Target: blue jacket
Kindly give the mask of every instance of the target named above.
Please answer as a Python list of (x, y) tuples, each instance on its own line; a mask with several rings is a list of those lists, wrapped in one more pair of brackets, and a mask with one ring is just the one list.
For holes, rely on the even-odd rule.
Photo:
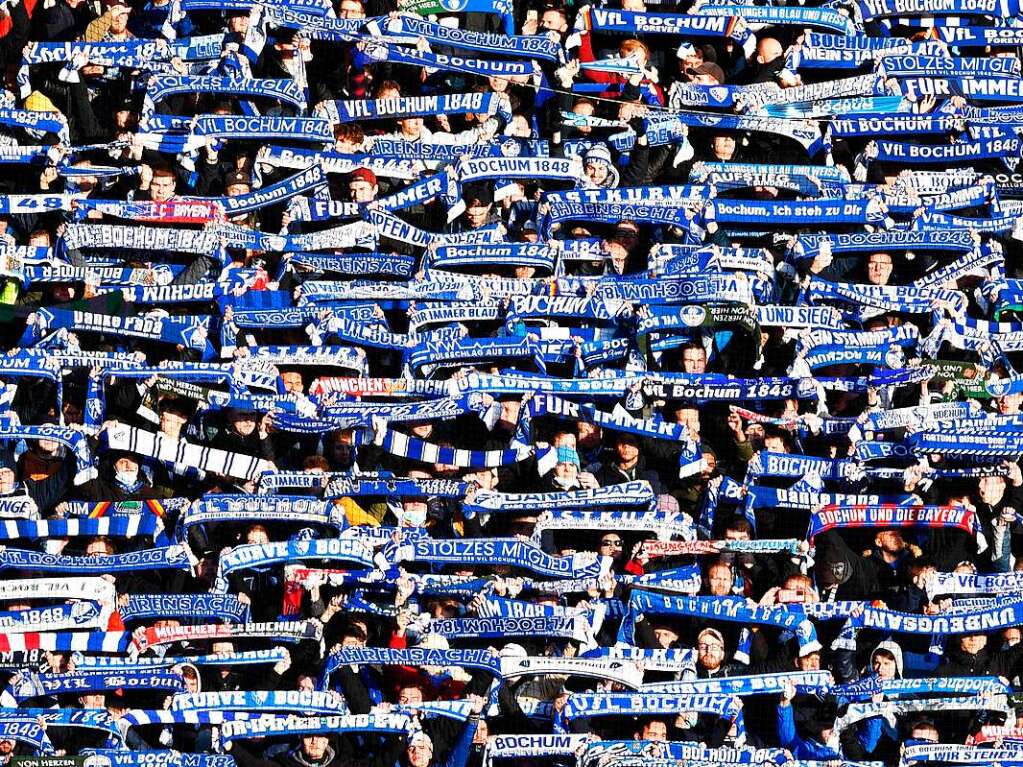
[(791, 751), (796, 759), (815, 760), (823, 761), (841, 759), (841, 755), (826, 745), (814, 739), (804, 739), (797, 734), (792, 704), (777, 706), (777, 727), (779, 740), (782, 747)]

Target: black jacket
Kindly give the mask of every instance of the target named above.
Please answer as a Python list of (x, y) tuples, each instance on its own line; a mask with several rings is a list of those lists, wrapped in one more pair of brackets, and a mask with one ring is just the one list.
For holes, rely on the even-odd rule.
[(987, 675), (1000, 676), (1011, 679), (1018, 674), (1023, 655), (1023, 643), (1000, 650), (990, 650), (986, 647), (977, 653), (971, 654), (964, 651), (958, 646), (958, 642), (954, 640), (946, 650), (943, 663), (938, 670), (943, 676), (980, 676)]
[(259, 756), (242, 743), (234, 743), (230, 752), (235, 759), (239, 767), (393, 767), (403, 750), (403, 740), (396, 736), (390, 736), (376, 755), (369, 757), (359, 757), (342, 753), (338, 741), (335, 737), (331, 737), (329, 747), (324, 759), (318, 762), (310, 762), (302, 756), (300, 748), (293, 748), (270, 759)]

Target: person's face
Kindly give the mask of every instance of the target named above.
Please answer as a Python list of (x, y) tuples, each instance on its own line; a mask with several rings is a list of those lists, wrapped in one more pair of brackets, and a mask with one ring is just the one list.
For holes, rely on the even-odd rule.
[(187, 422), (187, 418), (182, 414), (174, 410), (168, 409), (160, 411), (160, 422), (161, 432), (177, 435)]
[(664, 649), (670, 648), (674, 643), (678, 641), (679, 637), (678, 633), (668, 628), (660, 627), (654, 629), (653, 633), (660, 647)]
[(623, 58), (633, 58), (638, 62), (640, 66), (645, 68), (648, 62), (648, 53), (643, 47), (637, 47), (630, 51), (619, 51)]
[(227, 22), (227, 28), (229, 32), (238, 35), (243, 35), (247, 32), (249, 25), (249, 16), (238, 14), (230, 16)]
[(150, 185), (150, 192), (152, 200), (156, 202), (165, 202), (169, 200), (174, 196), (176, 185), (174, 177), (169, 175), (158, 175), (153, 178)]
[(418, 527), (418, 522), (426, 519), (427, 515), (427, 502), (420, 500), (407, 500), (403, 502), (403, 509), (404, 513), (401, 520), (401, 527)]
[(615, 274), (624, 274), (628, 259), (629, 252), (621, 243), (614, 241), (610, 241), (605, 244), (608, 256)]
[(913, 576), (913, 584), (918, 588), (925, 591), (927, 582), (933, 577), (936, 572), (936, 568), (931, 566), (919, 568)]
[(341, 645), (344, 648), (359, 648), (365, 646), (365, 641), (359, 637), (349, 635), (342, 638)]
[(474, 482), (483, 490), (491, 490), (497, 485), (497, 478), (494, 470), (490, 469), (471, 473), (464, 478), (469, 482)]
[(15, 745), (15, 741), (8, 739), (2, 739), (0, 742), (0, 755), (8, 755), (12, 753), (14, 749)]
[(885, 253), (875, 253), (870, 256), (867, 263), (867, 278), (869, 282), (874, 285), (887, 285), (892, 273), (893, 268), (893, 264), (891, 256)]
[(37, 440), (37, 451), (41, 454), (47, 456), (55, 455), (60, 445), (58, 442), (46, 439)]
[(254, 413), (248, 412), (237, 412), (229, 415), (229, 423), (238, 435), (245, 437), (252, 435), (256, 429), (256, 418)]
[(301, 373), (294, 371), (281, 373), (282, 384), (287, 392), (301, 394), (304, 390), (304, 386)]
[(335, 142), (335, 151), (342, 154), (354, 154), (358, 152), (359, 145), (348, 138), (338, 138)]
[(401, 689), (398, 700), (399, 704), (406, 706), (417, 706), (423, 704), (423, 695), (421, 690), (417, 687), (406, 687)]
[(513, 400), (505, 400), (501, 402), (501, 414), (498, 422), (513, 426), (518, 423), (519, 415), (521, 408), (521, 402)]
[(621, 466), (631, 467), (638, 460), (640, 452), (639, 447), (636, 441), (632, 439), (618, 439), (615, 444), (615, 451)]
[(0, 494), (8, 494), (13, 491), (15, 484), (15, 473), (10, 467), (4, 467), (0, 469)]
[(413, 117), (400, 120), (400, 126), (402, 134), (411, 138), (418, 138), (421, 133), (423, 125), (423, 120), (419, 117)]
[(480, 719), (477, 726), (476, 732), (474, 733), (473, 742), (475, 744), (485, 744), (488, 742), (489, 732), (488, 724), (486, 719)]
[(900, 533), (896, 531), (884, 531), (877, 534), (875, 543), (883, 552), (891, 554), (897, 554), (901, 552), (905, 545)]
[(667, 742), (667, 727), (665, 722), (661, 721), (651, 721), (645, 725), (640, 734), (640, 740), (663, 742)]
[(130, 15), (130, 9), (125, 6), (115, 6), (111, 8), (110, 15), (111, 24), (109, 32), (115, 35), (120, 35), (125, 33)]
[(567, 29), (567, 22), (563, 16), (558, 12), (554, 10), (546, 10), (541, 19), (541, 26), (544, 30), (557, 32), (559, 34), (563, 34)]
[(193, 676), (184, 676), (183, 678), (186, 692), (194, 694), (199, 692), (199, 679)]
[(357, 0), (342, 0), (339, 7), (339, 17), (349, 19), (358, 19), (365, 18), (365, 12), (362, 3)]
[(114, 461), (114, 470), (119, 473), (124, 472), (137, 472), (139, 467), (138, 462), (127, 456), (123, 456)]
[(523, 115), (517, 114), (513, 116), (511, 125), (506, 132), (509, 136), (525, 138), (529, 138), (532, 134), (532, 129), (528, 120)]
[(378, 187), (366, 180), (359, 178), (350, 182), (349, 187), (350, 193), (353, 201), (357, 203), (365, 203), (372, 202), (375, 198)]
[[(590, 102), (578, 102), (573, 107), (573, 112), (578, 115), (589, 117), (593, 115), (594, 111), (594, 105)], [(576, 127), (576, 131), (581, 134), (589, 134), (592, 130), (592, 128), (588, 126)]]
[(717, 469), (717, 458), (713, 453), (705, 452), (702, 454), (703, 462), (703, 466), (701, 470), (701, 478), (704, 480), (708, 480), (713, 476)]
[(1023, 393), (1012, 393), (999, 397), (996, 401), (999, 414), (1006, 415), (1010, 415), (1018, 413), (1023, 402)]
[(805, 656), (798, 659), (798, 665), (801, 671), (818, 671), (821, 669), (820, 656), (820, 652), (812, 652)]
[(212, 584), (217, 577), (217, 568), (220, 561), (216, 554), (204, 557), (198, 560), (198, 564), (195, 571), (195, 579), (206, 584)]
[(337, 464), (345, 465), (349, 463), (351, 456), (351, 446), (342, 440), (337, 440), (330, 443), (331, 454)]
[(731, 593), (732, 579), (731, 572), (728, 567), (716, 565), (712, 566), (708, 574), (708, 584), (710, 592), (712, 596), (725, 596)]
[(805, 578), (799, 577), (788, 578), (781, 587), (786, 590), (798, 592), (802, 594), (802, 602), (807, 604), (812, 603), (816, 603), (819, 599), (816, 590), (809, 584)]
[(503, 93), (509, 88), (509, 82), (506, 78), (500, 77), (492, 76), (487, 78), (488, 86), (494, 93)]
[(772, 435), (764, 437), (764, 449), (769, 452), (783, 453), (787, 452), (784, 440), (780, 437), (776, 435)]
[(315, 691), (315, 682), (313, 678), (307, 675), (303, 675), (299, 677), (297, 685), (299, 691), (306, 692), (311, 692)]
[[(716, 77), (708, 73), (693, 74), (691, 82), (695, 84), (713, 86), (721, 84)], [(734, 139), (729, 138), (732, 142), (732, 150), (734, 153)]]
[(302, 737), (302, 748), (304, 755), (312, 761), (318, 761), (323, 758), (326, 752), (328, 744), (328, 739), (326, 735), (318, 734), (310, 734)]
[(590, 181), (595, 185), (601, 185), (608, 179), (608, 169), (605, 163), (601, 162), (590, 162), (585, 165), (585, 172)]
[(246, 544), (266, 544), (270, 541), (266, 530), (261, 528), (253, 528), (246, 532)]
[(577, 479), (579, 470), (575, 463), (567, 462), (560, 462), (555, 465), (554, 472), (554, 476), (558, 479), (568, 483), (574, 482)]
[(975, 634), (973, 635), (964, 635), (960, 640), (960, 646), (966, 653), (975, 654), (979, 652), (985, 648), (987, 643), (987, 636), (983, 634)]
[(980, 499), (986, 503), (993, 504), (998, 502), (1002, 498), (1006, 486), (1005, 479), (1001, 477), (984, 477), (980, 479), (978, 487)]
[(466, 210), (466, 218), (468, 223), (471, 228), (480, 228), (485, 224), (489, 215), (491, 209), (491, 205), (483, 204), (477, 201), (468, 206)]
[(676, 423), (686, 427), (690, 438), (694, 440), (699, 440), (700, 434), (700, 424), (699, 411), (694, 408), (680, 408), (676, 414)]
[(130, 130), (133, 126), (134, 121), (132, 111), (125, 109), (121, 109), (115, 112), (115, 126), (118, 131), (123, 131)]
[(888, 654), (888, 653), (876, 653), (872, 662), (872, 670), (883, 680), (893, 680), (896, 676), (897, 668), (895, 659)]
[(602, 536), (599, 545), (598, 553), (603, 556), (618, 557), (622, 554), (624, 544), (622, 538), (618, 535), (614, 533), (609, 533)]
[(236, 197), (246, 195), (251, 191), (249, 186), (246, 184), (238, 183), (227, 185), (225, 189), (227, 197)]
[(553, 705), (552, 707), (555, 713), (560, 713), (563, 709), (569, 697), (568, 693), (562, 693), (553, 699)]
[(701, 348), (694, 348), (691, 347), (683, 349), (682, 358), (683, 369), (685, 373), (694, 374), (701, 374), (706, 372), (707, 355), (705, 350)]
[(736, 142), (734, 137), (730, 136), (715, 136), (712, 142), (712, 149), (716, 157), (721, 160), (731, 160), (734, 155), (736, 147)]
[(725, 531), (725, 540), (742, 541), (750, 540), (749, 532), (729, 529)]
[(699, 662), (706, 670), (713, 671), (720, 667), (724, 660), (724, 645), (715, 637), (705, 635), (699, 642), (697, 649)]
[(212, 654), (219, 656), (228, 656), (233, 655), (234, 649), (231, 642), (224, 642), (214, 642), (211, 647)]
[(590, 422), (580, 421), (577, 427), (577, 445), (584, 447), (593, 447), (600, 443), (600, 428)]
[(409, 745), (407, 749), (407, 754), (410, 767), (428, 767), (432, 757), (432, 748), (424, 743), (418, 742)]

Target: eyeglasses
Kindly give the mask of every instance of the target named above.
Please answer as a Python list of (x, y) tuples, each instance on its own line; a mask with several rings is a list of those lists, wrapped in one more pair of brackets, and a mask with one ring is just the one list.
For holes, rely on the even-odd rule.
[(723, 652), (724, 648), (723, 645), (717, 644), (710, 644), (702, 643), (697, 645), (697, 649), (702, 652), (711, 652), (709, 651)]
[(601, 540), (600, 545), (605, 546), (620, 548), (623, 546), (623, 541), (619, 539), (620, 540), (611, 540), (607, 539), (605, 540)]

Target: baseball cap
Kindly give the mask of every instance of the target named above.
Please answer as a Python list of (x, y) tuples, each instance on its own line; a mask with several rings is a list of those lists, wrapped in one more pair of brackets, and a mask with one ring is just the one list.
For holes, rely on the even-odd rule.
[(350, 183), (359, 180), (364, 181), (372, 185), (377, 185), (378, 183), (376, 175), (371, 169), (365, 167), (361, 167), (355, 169), (351, 174)]
[(713, 628), (706, 628), (700, 632), (697, 638), (698, 643), (702, 641), (706, 637), (714, 639), (722, 645), (725, 645), (725, 641), (721, 632)]
[(696, 68), (687, 70), (687, 72), (696, 75), (709, 75), (718, 81), (718, 83), (724, 83), (725, 79), (725, 75), (721, 67), (714, 63), (705, 61)]

